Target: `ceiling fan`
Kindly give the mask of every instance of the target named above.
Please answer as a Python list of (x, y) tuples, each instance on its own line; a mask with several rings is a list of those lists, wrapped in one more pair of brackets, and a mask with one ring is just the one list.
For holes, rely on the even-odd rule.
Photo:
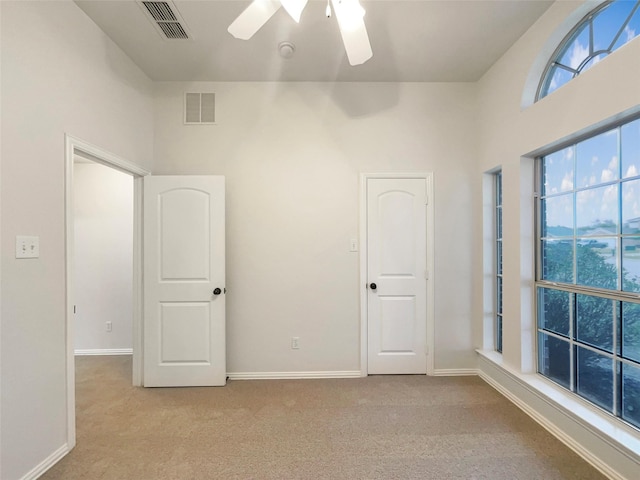
[[(364, 20), (365, 11), (357, 0), (327, 0), (327, 17), (331, 16), (331, 4), (336, 16), (349, 62), (353, 66), (362, 64), (372, 57), (372, 51)], [(249, 39), (271, 18), (280, 7), (284, 7), (287, 13), (298, 23), (302, 13), (309, 0), (253, 0), (251, 4), (243, 11), (229, 27), (228, 30), (234, 37), (245, 40)]]

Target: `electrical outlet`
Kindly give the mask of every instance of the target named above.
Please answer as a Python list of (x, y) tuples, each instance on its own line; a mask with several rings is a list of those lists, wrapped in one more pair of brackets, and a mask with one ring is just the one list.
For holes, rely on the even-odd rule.
[(112, 332), (112, 323), (111, 321), (107, 321), (106, 324), (106, 331), (108, 332)]
[(299, 337), (292, 337), (291, 340), (291, 348), (294, 349), (299, 349), (300, 347), (299, 341)]

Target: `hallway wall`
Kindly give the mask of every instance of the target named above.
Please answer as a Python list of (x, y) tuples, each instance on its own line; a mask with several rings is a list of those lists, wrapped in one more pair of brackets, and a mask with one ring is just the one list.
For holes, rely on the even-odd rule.
[[(76, 313), (74, 317), (75, 350), (87, 353), (132, 349), (133, 280), (133, 177), (97, 163), (87, 162), (74, 164), (74, 227), (75, 231), (74, 246), (74, 277)], [(110, 333), (106, 328), (106, 322), (110, 322), (112, 327)]]
[[(2, 175), (0, 189), (1, 249), (2, 261), (1, 344), (1, 440), (0, 479), (17, 480), (28, 474), (33, 476), (67, 450), (67, 443), (65, 215), (65, 133), (74, 136), (146, 168), (151, 168), (153, 128), (151, 82), (131, 60), (72, 2), (23, 2), (1, 1), (0, 5), (1, 21), (1, 145)], [(15, 260), (15, 235), (34, 235), (40, 238), (40, 258), (27, 260)]]

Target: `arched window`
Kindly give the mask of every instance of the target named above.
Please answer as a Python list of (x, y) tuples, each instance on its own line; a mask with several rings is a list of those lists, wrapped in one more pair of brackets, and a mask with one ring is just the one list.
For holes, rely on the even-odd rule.
[(605, 57), (640, 34), (640, 0), (614, 0), (603, 4), (591, 12), (565, 37), (547, 65), (538, 89), (537, 100), (543, 98), (598, 62)]

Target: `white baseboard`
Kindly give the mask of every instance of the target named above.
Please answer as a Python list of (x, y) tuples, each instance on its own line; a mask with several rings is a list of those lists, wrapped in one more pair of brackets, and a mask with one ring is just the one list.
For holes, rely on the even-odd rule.
[(361, 371), (308, 371), (306, 372), (228, 372), (227, 375), (230, 380), (248, 380), (271, 379), (319, 379), (342, 378), (361, 378)]
[(432, 376), (477, 376), (480, 372), (476, 369), (435, 369)]
[[(362, 378), (361, 371), (308, 371), (306, 372), (228, 372), (227, 375), (230, 380), (246, 380), (269, 379), (289, 379), (348, 378)], [(479, 372), (477, 369), (436, 369), (432, 376), (477, 376)]]
[(65, 444), (55, 451), (39, 464), (21, 478), (21, 480), (35, 480), (41, 476), (61, 459), (70, 452), (67, 444)]
[(526, 381), (520, 378), (518, 374), (481, 356), (479, 373), (480, 377), (572, 450), (604, 475), (613, 480), (629, 480), (637, 478), (637, 473), (640, 463), (640, 458), (623, 443), (640, 445), (640, 436), (625, 433), (625, 427), (614, 428), (620, 436), (626, 436), (626, 441), (619, 443), (606, 435), (581, 418), (573, 410), (579, 407), (558, 403), (537, 390)]
[(82, 356), (105, 355), (133, 355), (133, 348), (121, 348), (119, 349), (75, 349), (73, 353), (77, 356)]

